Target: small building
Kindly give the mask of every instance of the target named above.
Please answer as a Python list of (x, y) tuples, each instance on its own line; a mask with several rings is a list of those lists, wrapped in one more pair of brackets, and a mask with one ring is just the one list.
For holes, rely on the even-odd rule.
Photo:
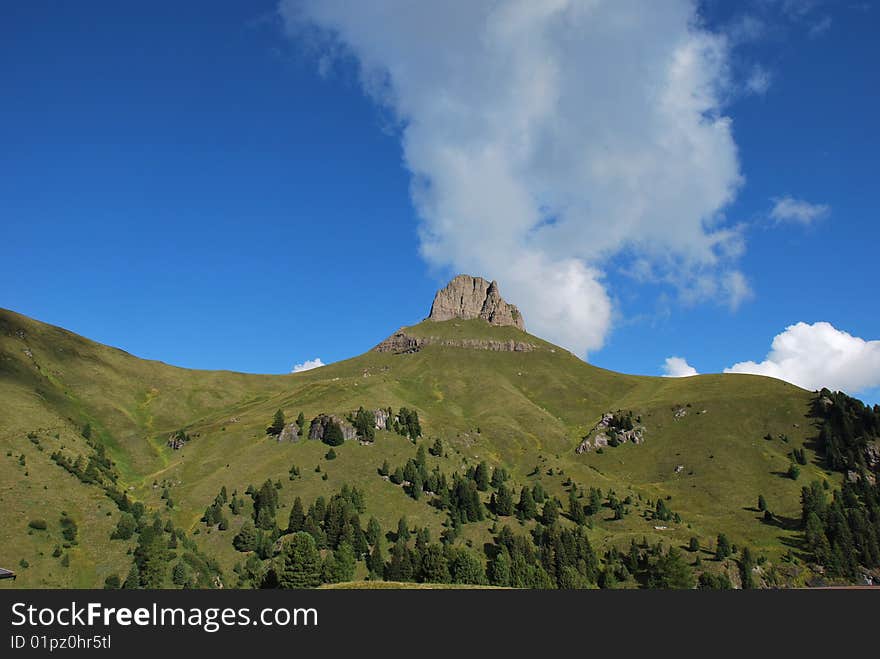
[(12, 571), (0, 568), (0, 579), (16, 579), (16, 574)]

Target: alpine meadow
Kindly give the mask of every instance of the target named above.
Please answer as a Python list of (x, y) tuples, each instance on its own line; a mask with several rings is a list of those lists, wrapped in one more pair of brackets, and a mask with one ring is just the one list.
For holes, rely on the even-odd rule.
[(132, 588), (388, 587), (675, 588), (788, 587), (819, 583), (858, 583), (880, 567), (876, 440), (880, 434), (880, 410), (831, 391), (811, 392), (766, 376), (728, 374), (673, 378), (629, 376), (598, 368), (525, 331), (519, 310), (503, 301), (495, 283), (460, 275), (438, 294), (427, 320), (399, 330), (362, 355), (303, 373), (275, 376), (188, 370), (148, 361), (6, 310), (0, 316), (0, 440), (5, 461), (0, 477), (0, 520), (5, 558), (18, 575), (3, 587)]

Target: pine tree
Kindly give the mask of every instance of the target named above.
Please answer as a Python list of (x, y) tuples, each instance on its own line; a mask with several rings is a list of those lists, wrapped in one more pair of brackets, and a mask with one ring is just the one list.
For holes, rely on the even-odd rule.
[(324, 443), (330, 446), (341, 446), (344, 442), (344, 436), (341, 427), (337, 422), (331, 421), (327, 426), (322, 439)]
[(489, 564), (489, 580), (492, 585), (503, 587), (507, 587), (511, 585), (511, 557), (506, 548), (502, 548), (492, 559)]
[(719, 534), (716, 543), (716, 553), (715, 555), (717, 560), (723, 560), (731, 555), (732, 551), (729, 541), (724, 534)]
[(317, 587), (321, 582), (321, 559), (314, 539), (310, 534), (303, 532), (297, 532), (292, 535), (289, 541), (284, 544), (280, 559), (280, 568), (278, 574), (278, 587), (288, 589)]
[(380, 542), (382, 535), (381, 525), (375, 517), (371, 517), (368, 523), (366, 533), (366, 539), (369, 544), (374, 547)]
[(336, 583), (351, 581), (353, 579), (356, 567), (356, 559), (354, 551), (351, 545), (346, 542), (342, 542), (332, 555), (332, 559), (329, 581)]
[(505, 483), (502, 482), (498, 487), (497, 492), (497, 497), (495, 494), (495, 513), (502, 516), (508, 516), (514, 514), (514, 505), (513, 496), (510, 490)]
[(528, 488), (524, 487), (521, 490), (520, 497), (517, 509), (521, 517), (526, 520), (535, 518), (537, 515), (537, 508), (531, 492)]
[(302, 531), (304, 526), (305, 518), (302, 501), (298, 495), (294, 501), (290, 511), (287, 531), (290, 533), (294, 533)]
[(577, 493), (574, 487), (570, 490), (569, 497), (569, 514), (572, 520), (578, 525), (582, 525), (586, 523), (586, 518), (583, 506), (577, 496)]
[(278, 409), (274, 415), (272, 423), (267, 429), (267, 434), (276, 436), (280, 435), (284, 428), (285, 424), (285, 418), (282, 410)]
[(763, 495), (759, 494), (757, 502), (757, 504), (759, 511), (763, 512), (767, 510), (767, 504), (765, 499)]
[(122, 586), (125, 589), (137, 589), (141, 588), (140, 580), (140, 576), (137, 564), (133, 563), (127, 576)]
[(542, 513), (542, 521), (545, 526), (551, 526), (557, 522), (559, 517), (559, 513), (556, 501), (551, 498), (544, 505)]
[(423, 582), (434, 583), (450, 583), (450, 577), (448, 565), (441, 546), (437, 544), (431, 544), (426, 549), (421, 559), (419, 574), (419, 580)]
[(488, 490), (489, 484), (489, 469), (488, 465), (485, 461), (481, 461), (477, 466), (474, 473), (474, 480), (479, 491), (484, 491)]

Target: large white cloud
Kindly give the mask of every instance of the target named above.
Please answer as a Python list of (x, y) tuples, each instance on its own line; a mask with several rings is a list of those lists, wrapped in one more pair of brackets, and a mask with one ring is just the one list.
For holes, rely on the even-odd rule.
[(694, 1), (645, 2), (632, 0), (468, 0), (444, 2), (313, 0), (282, 0), (279, 11), (292, 38), (322, 43), (321, 65), (326, 70), (327, 58), (352, 57), (359, 68), (364, 89), (399, 121), (405, 165), (412, 175), (412, 195), (420, 220), (421, 252), (430, 264), (445, 272), (465, 271), (499, 280), (504, 295), (522, 308), (529, 329), (582, 354), (600, 347), (612, 325), (613, 307), (604, 274), (609, 268), (638, 269), (642, 276), (676, 287), (687, 301), (709, 300), (734, 306), (749, 295), (747, 280), (733, 265), (742, 248), (741, 232), (724, 224), (723, 210), (743, 183), (730, 121), (721, 111), (729, 92), (727, 39), (702, 28)]
[(757, 363), (753, 361), (740, 362), (724, 371), (728, 373), (749, 373), (769, 376), (785, 380), (806, 389), (815, 390), (825, 387), (854, 393), (880, 386), (880, 340), (868, 341), (837, 329), (828, 322), (818, 322), (811, 324), (800, 322), (789, 327), (773, 339), (770, 351), (764, 361)]

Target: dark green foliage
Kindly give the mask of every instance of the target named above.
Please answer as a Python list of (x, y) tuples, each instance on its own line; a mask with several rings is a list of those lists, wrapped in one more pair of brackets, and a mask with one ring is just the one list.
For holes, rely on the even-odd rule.
[(757, 502), (757, 506), (759, 510), (759, 511), (763, 512), (767, 510), (767, 504), (765, 499), (763, 495), (759, 494)]
[(716, 574), (708, 572), (704, 572), (700, 574), (698, 582), (698, 588), (702, 589), (723, 590), (729, 590), (733, 588), (729, 578), (725, 573)]
[(287, 531), (290, 533), (295, 533), (303, 530), (305, 519), (305, 514), (301, 498), (297, 496), (294, 501), (290, 511)]
[(323, 581), (330, 583), (335, 583), (351, 581), (354, 577), (356, 566), (356, 559), (355, 552), (351, 545), (347, 542), (342, 542), (336, 550), (327, 556), (322, 567)]
[(731, 555), (732, 551), (729, 541), (724, 533), (717, 536), (715, 558), (718, 560), (723, 560)]
[(463, 548), (450, 548), (448, 552), (448, 566), (452, 583), (484, 585), (488, 583), (484, 561), (473, 553)]
[(797, 480), (800, 474), (800, 470), (796, 463), (791, 463), (787, 471), (787, 476), (793, 480)]
[(444, 449), (442, 440), (438, 437), (434, 442), (432, 446), (429, 451), (432, 456), (439, 457), (443, 456)]
[(589, 502), (586, 508), (587, 514), (591, 516), (600, 512), (602, 505), (602, 493), (600, 489), (591, 486), (589, 493)]
[(497, 488), (497, 492), (492, 495), (493, 505), (493, 510), (497, 515), (504, 516), (509, 516), (513, 514), (515, 507), (512, 493), (505, 483), (502, 482)]
[(375, 414), (366, 410), (361, 406), (354, 417), (353, 424), (359, 438), (364, 441), (373, 442), (375, 438)]
[(485, 461), (481, 461), (477, 466), (474, 473), (474, 480), (479, 491), (487, 491), (489, 487), (489, 474), (490, 470), (487, 463)]
[(559, 520), (559, 508), (555, 499), (548, 499), (545, 503), (542, 512), (542, 523), (546, 526), (552, 526)]
[(697, 537), (691, 537), (689, 541), (689, 552), (695, 552), (699, 551), (700, 547), (699, 541)]
[(106, 577), (104, 584), (104, 589), (110, 590), (121, 589), (121, 582), (119, 576), (115, 574)]
[(421, 436), (422, 432), (418, 414), (417, 411), (402, 407), (398, 414), (398, 422), (396, 429), (399, 434), (414, 440)]
[(182, 562), (177, 562), (172, 570), (172, 581), (175, 585), (182, 586), (188, 582), (189, 578), (189, 572), (186, 566)]
[[(556, 525), (548, 528), (538, 525), (533, 534), (534, 542), (527, 536), (515, 535), (507, 525), (497, 535), (494, 546), (490, 548), (487, 575), (490, 582), (494, 585), (525, 588), (586, 587), (596, 584), (599, 573), (598, 561), (582, 528), (571, 529)], [(577, 572), (576, 577), (570, 570)]]
[(334, 460), (337, 458), (337, 454), (333, 448), (330, 448), (324, 457), (328, 460)]
[(818, 449), (825, 457), (828, 466), (831, 470), (864, 472), (867, 468), (866, 459), (866, 449), (869, 443), (880, 439), (880, 408), (867, 406), (860, 401), (841, 392), (833, 393), (827, 389), (822, 389), (813, 401), (812, 413), (821, 423), (821, 429), (817, 439)]
[(537, 515), (537, 508), (531, 490), (523, 486), (520, 493), (520, 498), (517, 506), (517, 510), (521, 518), (526, 520), (535, 518)]
[(111, 540), (128, 540), (134, 533), (137, 528), (137, 523), (134, 518), (134, 516), (129, 513), (123, 513), (119, 517), (119, 521), (116, 523), (116, 527), (110, 537)]
[(648, 587), (664, 589), (690, 589), (694, 587), (695, 583), (693, 572), (678, 549), (670, 548), (667, 553), (658, 555), (650, 564), (648, 572)]
[(416, 575), (419, 582), (436, 583), (449, 583), (451, 578), (447, 561), (442, 548), (439, 544), (430, 544), (423, 551)]
[(278, 586), (285, 589), (308, 588), (313, 588), (320, 585), (322, 577), (322, 564), (320, 555), (314, 539), (310, 534), (303, 532), (297, 532), (288, 537), (282, 548), (277, 575)]
[(38, 530), (47, 530), (47, 524), (46, 520), (42, 519), (33, 519), (29, 521), (28, 526), (33, 529)]
[(270, 530), (275, 529), (277, 525), (275, 519), (278, 503), (278, 495), (277, 490), (271, 480), (266, 480), (260, 488), (260, 489), (252, 494), (253, 504), (253, 516), (257, 528), (265, 530)]
[(161, 531), (157, 531), (153, 526), (146, 526), (140, 531), (138, 544), (134, 552), (134, 560), (139, 576), (140, 587), (148, 589), (154, 589), (163, 587), (167, 570), (167, 565), (170, 554), (163, 539)]
[(325, 430), (322, 439), (324, 443), (330, 446), (341, 446), (344, 442), (344, 436), (340, 425), (335, 421), (330, 421)]
[(830, 503), (827, 498), (825, 489), (816, 481), (803, 488), (801, 494), (802, 514), (801, 523), (807, 547), (817, 563), (823, 565), (830, 576), (854, 579), (859, 576), (859, 565), (869, 568), (880, 568), (880, 485), (873, 485), (865, 478), (853, 482), (845, 481), (841, 490), (834, 491)]
[(266, 428), (266, 433), (270, 435), (276, 436), (280, 435), (284, 428), (285, 424), (285, 417), (282, 410), (278, 409), (275, 413), (271, 424)]
[(576, 524), (581, 525), (586, 524), (586, 516), (584, 508), (579, 498), (578, 498), (576, 489), (573, 486), (569, 493), (569, 516)]

